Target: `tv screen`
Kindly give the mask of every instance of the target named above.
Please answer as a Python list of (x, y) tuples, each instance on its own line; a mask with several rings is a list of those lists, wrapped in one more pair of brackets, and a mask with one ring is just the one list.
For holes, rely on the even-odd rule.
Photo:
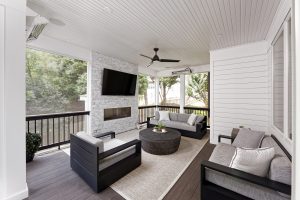
[(105, 68), (103, 72), (102, 92), (102, 95), (121, 95), (125, 96), (129, 95), (134, 96), (135, 94), (136, 87), (137, 75), (122, 72), (108, 69)]

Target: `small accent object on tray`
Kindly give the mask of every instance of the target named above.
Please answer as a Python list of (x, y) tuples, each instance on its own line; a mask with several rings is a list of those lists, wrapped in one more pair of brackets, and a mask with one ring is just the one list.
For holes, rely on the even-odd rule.
[(167, 132), (165, 124), (164, 126), (162, 122), (160, 122), (153, 128), (153, 132), (162, 133), (166, 133)]

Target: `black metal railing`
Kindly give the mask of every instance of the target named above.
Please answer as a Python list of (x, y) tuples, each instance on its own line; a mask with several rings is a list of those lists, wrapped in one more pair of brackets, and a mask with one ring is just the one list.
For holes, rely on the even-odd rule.
[(40, 135), (42, 140), (41, 145), (39, 149), (40, 150), (57, 146), (60, 148), (59, 146), (70, 142), (70, 134), (73, 134), (77, 132), (85, 130), (86, 126), (86, 117), (91, 112), (87, 111), (81, 111), (79, 112), (73, 112), (54, 114), (36, 115), (26, 116), (26, 131), (32, 133), (36, 133)]
[(170, 106), (160, 105), (158, 106), (159, 110), (168, 111), (176, 113), (179, 113), (180, 111), (180, 107), (178, 106)]
[[(170, 106), (160, 105), (154, 106), (156, 105), (153, 105), (149, 106), (139, 106), (139, 123), (146, 123), (147, 121), (147, 117), (154, 116), (154, 114), (157, 107), (159, 109), (157, 110), (162, 110), (178, 113), (180, 112), (180, 107), (178, 106)], [(184, 111), (186, 114), (190, 114), (193, 113), (197, 115), (200, 115), (207, 116), (208, 120), (208, 127), (209, 125), (210, 109), (208, 108), (192, 107), (186, 106), (184, 107)]]
[(152, 106), (140, 106), (138, 107), (139, 111), (139, 116), (138, 114), (139, 120), (139, 122), (140, 124), (148, 122), (147, 121), (147, 117), (152, 116), (154, 116), (156, 108), (156, 106), (154, 105), (150, 105)]
[(210, 109), (208, 108), (192, 107), (184, 107), (184, 112), (187, 114), (191, 114), (193, 113), (197, 115), (207, 116), (209, 119), (210, 113)]

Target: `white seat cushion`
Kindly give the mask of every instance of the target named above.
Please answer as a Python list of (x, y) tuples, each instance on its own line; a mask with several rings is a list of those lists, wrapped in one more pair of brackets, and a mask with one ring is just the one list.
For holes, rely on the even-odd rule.
[[(114, 164), (135, 153), (135, 146), (131, 146), (131, 147), (125, 149), (121, 151), (103, 159), (99, 161), (99, 171), (100, 171)], [(104, 143), (104, 152), (119, 146), (126, 143), (127, 142), (122, 141), (118, 139), (112, 139)]]
[(75, 135), (82, 139), (98, 147), (99, 148), (98, 153), (102, 153), (104, 151), (104, 147), (103, 142), (101, 139), (99, 139), (87, 134), (88, 133), (83, 132), (79, 132)]

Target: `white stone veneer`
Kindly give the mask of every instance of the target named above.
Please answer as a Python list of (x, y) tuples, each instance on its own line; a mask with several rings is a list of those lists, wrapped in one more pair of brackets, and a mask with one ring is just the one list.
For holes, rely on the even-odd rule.
[[(102, 96), (102, 83), (103, 69), (106, 68), (124, 72), (134, 74), (138, 74), (138, 66), (118, 59), (106, 56), (96, 52), (92, 52), (91, 75), (91, 110), (90, 116), (91, 124), (91, 128), (92, 134), (95, 130), (99, 130), (101, 132), (114, 131), (117, 133), (126, 131), (135, 128), (136, 124), (138, 120), (138, 85), (136, 88), (136, 96)], [(106, 121), (104, 121), (104, 108), (115, 108), (117, 107), (131, 107), (131, 117), (124, 118)]]

